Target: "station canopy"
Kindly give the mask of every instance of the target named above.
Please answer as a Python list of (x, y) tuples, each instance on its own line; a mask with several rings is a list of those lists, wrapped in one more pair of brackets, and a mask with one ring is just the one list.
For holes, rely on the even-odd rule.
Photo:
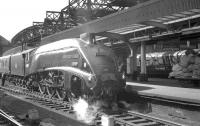
[(7, 40), (7, 39), (0, 35), (0, 46), (8, 46), (10, 43), (11, 42)]
[[(78, 18), (71, 18), (74, 16), (71, 10), (76, 9), (80, 11), (80, 7), (84, 7), (88, 9), (89, 6), (85, 6), (82, 2), (87, 1), (85, 0), (76, 0), (72, 1), (73, 6), (70, 10), (70, 6), (63, 8), (61, 12), (51, 12), (47, 13), (47, 17), (43, 23), (35, 22), (36, 24), (19, 32), (12, 40), (12, 43), (28, 42), (29, 41), (33, 43), (38, 41), (42, 39), (42, 44), (44, 44), (63, 39), (69, 38), (80, 37), (80, 34), (87, 33), (91, 33), (97, 36), (97, 40), (101, 41), (111, 37), (120, 39), (125, 37), (126, 38), (130, 38), (130, 42), (135, 42), (148, 40), (155, 36), (166, 34), (172, 34), (186, 32), (184, 29), (189, 28), (194, 28), (200, 24), (194, 21), (185, 27), (183, 24), (179, 26), (180, 22), (183, 22), (193, 20), (200, 18), (200, 0), (144, 0), (138, 3), (136, 1), (135, 3), (131, 2), (132, 6), (127, 6), (131, 4), (122, 3), (126, 6), (120, 6), (122, 1), (121, 0), (117, 1), (117, 0), (110, 1), (110, 3), (105, 5), (104, 3), (98, 4), (93, 3), (93, 6), (90, 6), (90, 9), (94, 9), (98, 5), (104, 9), (102, 10), (108, 10), (113, 12), (106, 16), (98, 17), (97, 14), (95, 19), (94, 16), (99, 11), (92, 11), (91, 15), (86, 18), (86, 20), (80, 20), (84, 17)], [(110, 43), (106, 40), (103, 44), (109, 45)], [(115, 44), (120, 43), (118, 40)], [(62, 13), (67, 11), (70, 13)], [(97, 1), (87, 0), (93, 2)], [(131, 1), (129, 0), (127, 3)], [(46, 25), (47, 27), (43, 27)], [(179, 28), (183, 26), (183, 28)], [(100, 12), (103, 13), (103, 11)]]

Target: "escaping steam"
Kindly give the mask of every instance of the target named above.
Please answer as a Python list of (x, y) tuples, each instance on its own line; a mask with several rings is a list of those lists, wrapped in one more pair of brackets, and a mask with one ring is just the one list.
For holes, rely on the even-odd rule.
[(89, 105), (85, 100), (80, 98), (73, 106), (75, 112), (78, 120), (81, 120), (87, 123), (92, 123), (95, 118), (96, 118), (96, 114), (99, 108), (98, 106), (94, 105)]

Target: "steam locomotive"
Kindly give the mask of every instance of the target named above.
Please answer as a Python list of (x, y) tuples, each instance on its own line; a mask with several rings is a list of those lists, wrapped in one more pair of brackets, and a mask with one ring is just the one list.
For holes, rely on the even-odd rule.
[(13, 53), (6, 53), (7, 55), (0, 57), (0, 73), (2, 76), (2, 80), (7, 80), (11, 82), (15, 85), (20, 86), (27, 89), (31, 91), (37, 91), (41, 93), (49, 96), (58, 98), (62, 100), (70, 100), (73, 98), (84, 97), (91, 98), (89, 97), (101, 99), (104, 98), (115, 99), (117, 94), (123, 89), (125, 85), (125, 81), (122, 76), (118, 71), (118, 66), (116, 60), (116, 56), (110, 48), (101, 45), (95, 44), (89, 44), (85, 41), (81, 39), (65, 39), (38, 47), (30, 49), (20, 52), (12, 54)]

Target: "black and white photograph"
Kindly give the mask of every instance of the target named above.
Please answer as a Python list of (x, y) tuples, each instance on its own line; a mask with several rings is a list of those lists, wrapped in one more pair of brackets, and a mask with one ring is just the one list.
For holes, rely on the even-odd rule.
[(0, 115), (0, 126), (200, 126), (200, 0), (2, 0), (0, 3)]

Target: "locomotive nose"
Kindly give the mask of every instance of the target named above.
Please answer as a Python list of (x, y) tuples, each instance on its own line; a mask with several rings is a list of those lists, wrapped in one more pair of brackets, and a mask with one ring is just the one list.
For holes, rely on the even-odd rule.
[(117, 100), (117, 98), (119, 94), (123, 89), (123, 85), (119, 79), (120, 78), (117, 78), (115, 74), (111, 73), (103, 73), (103, 74), (99, 76), (99, 80), (97, 81), (97, 85), (91, 90), (93, 90), (94, 98), (97, 99), (106, 101), (110, 103), (112, 102), (116, 102)]
[(101, 78), (102, 85), (101, 92), (101, 96), (103, 99), (114, 100), (112, 101), (116, 100), (117, 96), (122, 88), (121, 86), (120, 88), (120, 83), (119, 81), (114, 74), (110, 73), (106, 73), (102, 75)]
[(107, 80), (103, 82), (102, 83), (102, 89), (101, 96), (106, 99), (109, 98), (113, 99), (114, 101), (113, 97), (114, 99), (118, 94), (120, 91), (120, 87), (118, 83), (119, 83), (119, 82), (112, 80)]

